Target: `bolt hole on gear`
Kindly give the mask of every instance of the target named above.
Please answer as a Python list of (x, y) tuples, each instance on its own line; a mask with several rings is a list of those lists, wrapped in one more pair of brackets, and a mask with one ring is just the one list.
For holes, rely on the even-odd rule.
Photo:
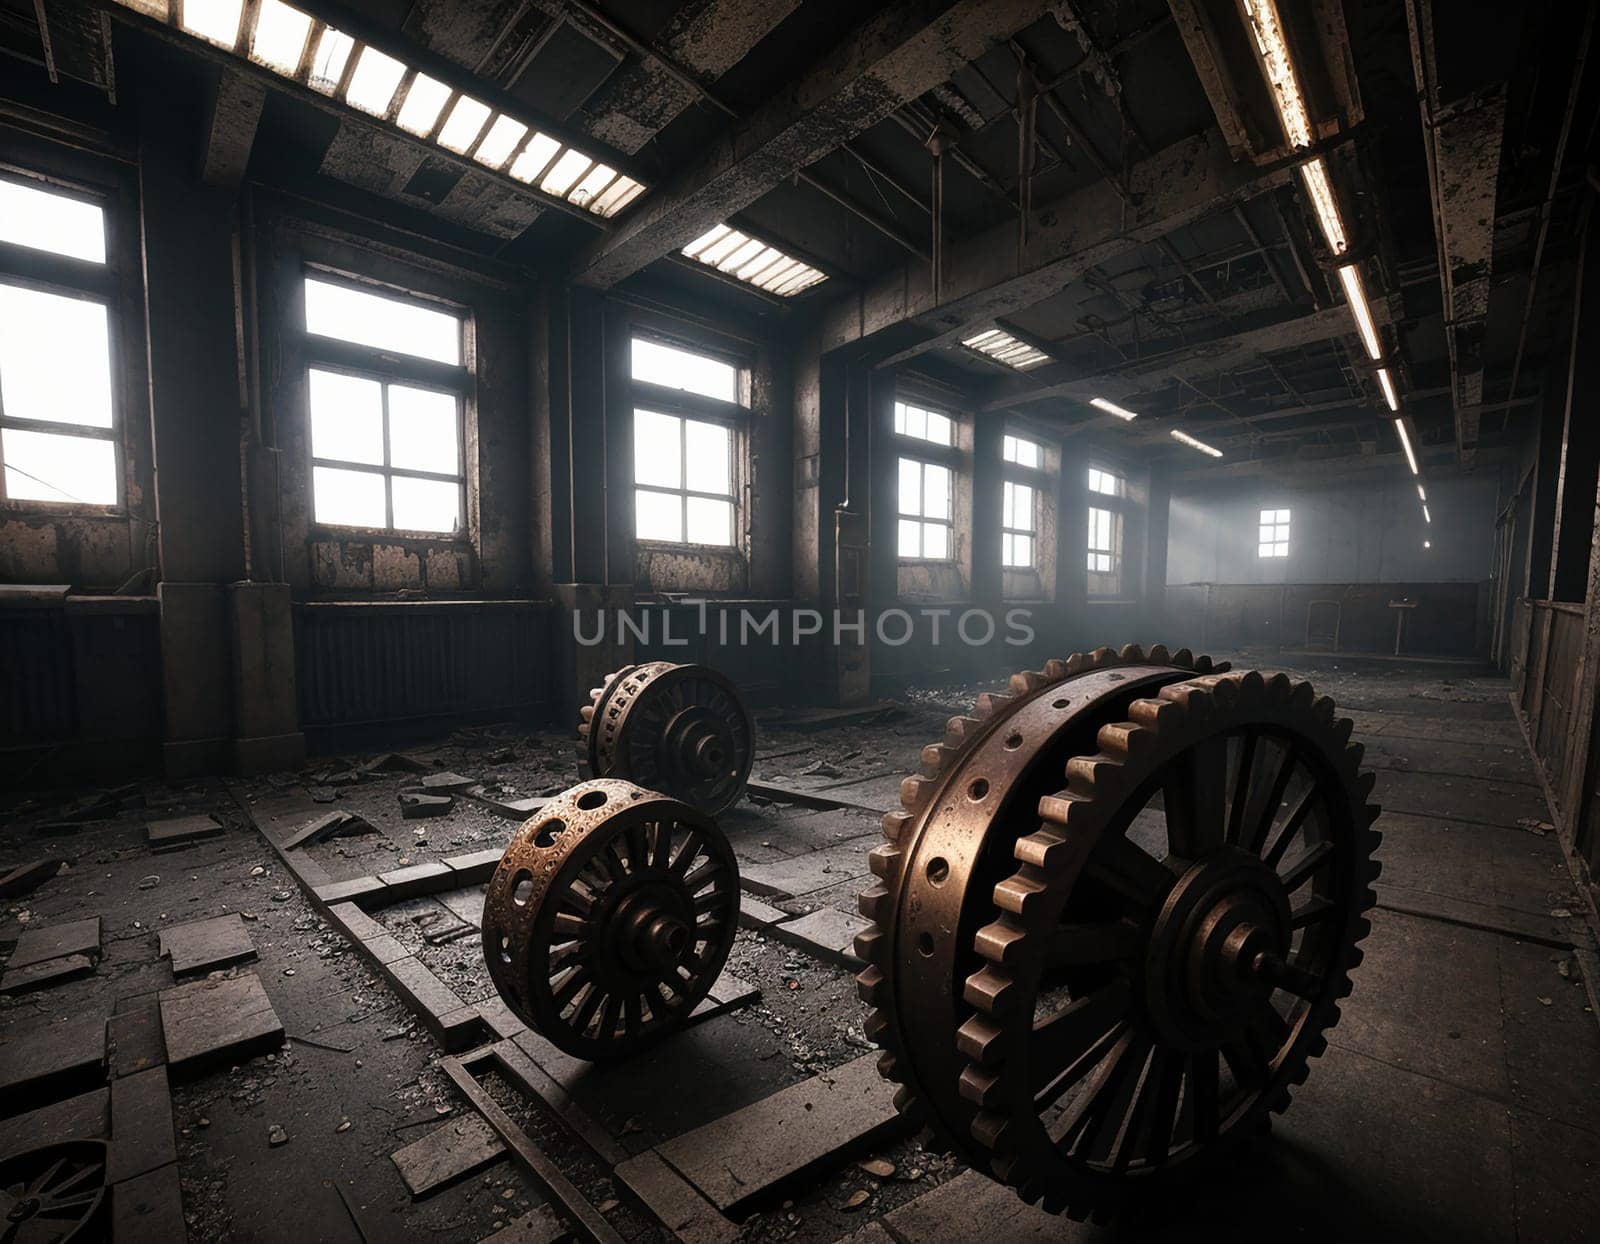
[(1006, 693), (981, 696), (972, 715), (951, 719), (943, 741), (923, 749), (921, 775), (908, 777), (869, 864), (877, 880), (860, 898), (871, 925), (857, 940), (868, 1035), (884, 1050), (879, 1069), (900, 1085), (895, 1104), (925, 1126), (925, 1143), (952, 1151), (1047, 1211), (1103, 1221), (1131, 1200), (1202, 1169), (1284, 1109), (1339, 1018), (1375, 902), (1377, 809), (1351, 725), (1304, 680), (1231, 669), (1185, 651), (1133, 646), (1079, 654), (1012, 677)]
[(705, 665), (651, 662), (623, 667), (609, 675), (580, 711), (578, 754), (580, 773), (586, 777), (623, 779), (670, 796), (715, 816), (733, 806), (744, 792), (754, 758), (754, 733), (751, 718), (731, 680)]
[(731, 949), (739, 912), (739, 874), (731, 846), (709, 814), (671, 797), (616, 778), (583, 782), (555, 797), (516, 831), (488, 885), (482, 929), (485, 960), (497, 990), (518, 1017), (567, 1053), (592, 1061), (626, 1056), (682, 1026), (715, 982)]

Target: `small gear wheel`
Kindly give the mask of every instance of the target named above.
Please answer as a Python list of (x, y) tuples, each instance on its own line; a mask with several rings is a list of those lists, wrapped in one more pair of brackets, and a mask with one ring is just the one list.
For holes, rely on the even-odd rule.
[(1345, 721), (1303, 681), (1218, 670), (1203, 658), (1132, 647), (1059, 662), (1012, 679), (1011, 695), (981, 700), (976, 717), (953, 719), (944, 744), (924, 750), (924, 775), (903, 784), (904, 811), (885, 818), (890, 841), (872, 854), (877, 883), (861, 899), (873, 926), (858, 941), (869, 1033), (886, 1051), (881, 1068), (903, 1086), (896, 1101), (930, 1126), (931, 1137), (1051, 1211), (1100, 1218), (1155, 1181), (1180, 1177), (1285, 1107), (1338, 1016), (1374, 898), (1372, 783)]
[(733, 682), (704, 665), (652, 662), (622, 667), (591, 692), (591, 702), (580, 710), (578, 757), (581, 776), (621, 778), (677, 798), (716, 816), (736, 803), (744, 791), (754, 759), (754, 726)]
[(739, 875), (734, 855), (724, 835), (708, 815), (677, 800), (619, 779), (583, 782), (552, 799), (514, 834), (488, 886), (482, 927), (485, 958), (497, 990), (519, 1017), (564, 1051), (590, 1061), (625, 1056), (682, 1025), (718, 978), (733, 942), (739, 907)]

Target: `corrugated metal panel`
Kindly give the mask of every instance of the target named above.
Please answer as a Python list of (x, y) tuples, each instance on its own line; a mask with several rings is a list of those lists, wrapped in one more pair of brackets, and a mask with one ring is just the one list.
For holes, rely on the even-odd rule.
[(0, 746), (25, 745), (72, 737), (77, 733), (76, 683), (71, 635), (64, 611), (51, 609), (0, 613), (0, 733)]
[(310, 604), (297, 607), (296, 618), (299, 690), (302, 726), (307, 729), (469, 716), (481, 719), (523, 715), (549, 699), (551, 641), (549, 608), (526, 602), (473, 604)]

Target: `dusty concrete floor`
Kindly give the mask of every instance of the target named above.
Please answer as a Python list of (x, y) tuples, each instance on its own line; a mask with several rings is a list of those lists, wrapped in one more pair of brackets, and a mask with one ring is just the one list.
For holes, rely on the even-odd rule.
[[(1060, 1239), (1185, 1238), (1227, 1230), (1311, 1239), (1579, 1240), (1600, 1218), (1600, 1032), (1578, 960), (1552, 943), (1592, 944), (1507, 699), (1504, 679), (1432, 666), (1315, 662), (1297, 669), (1354, 716), (1378, 783), (1385, 868), (1365, 964), (1329, 1050), (1270, 1139), (1254, 1143), (1190, 1204), (1154, 1207), (1112, 1232), (1061, 1224)], [(0, 950), (26, 929), (100, 913), (105, 954), (93, 976), (0, 1001), (0, 1042), (47, 1022), (99, 1011), (172, 982), (156, 941), (164, 925), (241, 911), (259, 958), (223, 973), (257, 972), (290, 1037), (284, 1049), (174, 1085), (184, 1204), (191, 1240), (479, 1240), (540, 1201), (537, 1191), (509, 1158), (419, 1202), (409, 1197), (388, 1155), (466, 1106), (438, 1067), (439, 1047), (309, 905), (251, 819), (336, 806), (362, 813), (378, 832), (316, 845), (309, 853), (337, 880), (502, 844), (515, 824), (466, 799), (444, 818), (403, 821), (395, 795), (414, 775), (385, 772), (345, 782), (346, 763), (319, 760), (299, 774), (177, 785), (149, 781), (118, 791), (115, 814), (54, 830), (63, 795), (11, 803), (0, 868), (43, 854), (67, 858), (70, 870), (4, 910)], [(763, 991), (759, 1002), (694, 1025), (642, 1060), (588, 1071), (569, 1086), (575, 1099), (630, 1152), (637, 1152), (866, 1052), (849, 970), (753, 931), (740, 931), (728, 968)], [(763, 721), (755, 776), (853, 805), (819, 810), (752, 799), (723, 820), (748, 881), (783, 911), (854, 910), (879, 818), (925, 744), (984, 687), (913, 691), (879, 721), (797, 730)], [(902, 1242), (963, 1238), (957, 1217), (914, 1214), (909, 1203), (961, 1171), (906, 1140), (885, 1151), (895, 1174), (882, 1180), (847, 1162), (765, 1207), (743, 1226), (746, 1239), (834, 1241), (885, 1215)], [(496, 784), (504, 798), (556, 792), (577, 776), (566, 734), (482, 729), (413, 752), (424, 764)], [(439, 941), (450, 928), (475, 921), (480, 888), (393, 904), (379, 915), (386, 928), (469, 1003), (493, 997), (475, 932)], [(155, 856), (142, 837), (148, 818), (210, 810), (229, 824), (221, 837)], [(1284, 669), (1281, 656), (1246, 657), (1240, 663)]]

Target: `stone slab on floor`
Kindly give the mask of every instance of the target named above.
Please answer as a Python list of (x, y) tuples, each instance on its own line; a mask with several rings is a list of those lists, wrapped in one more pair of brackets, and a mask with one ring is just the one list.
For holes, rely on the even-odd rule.
[(220, 835), (224, 828), (213, 815), (207, 813), (153, 821), (147, 824), (147, 842), (153, 851), (171, 850)]
[(29, 928), (19, 936), (15, 948), (6, 962), (6, 969), (13, 970), (72, 955), (82, 955), (98, 957), (101, 951), (101, 921), (99, 916), (38, 928)]
[(106, 1177), (108, 1183), (118, 1183), (177, 1160), (170, 1089), (165, 1067), (156, 1067), (113, 1081), (111, 1088), (111, 1138)]
[(379, 878), (385, 885), (389, 898), (396, 901), (435, 893), (449, 885), (453, 885), (453, 871), (441, 861), (430, 861), (404, 867), (379, 874)]
[(173, 974), (177, 976), (220, 968), (256, 957), (256, 950), (242, 917), (236, 912), (227, 915), (166, 927), (161, 931), (159, 940), (160, 954), (170, 958)]
[(171, 1069), (176, 1075), (198, 1070), (213, 1061), (235, 1061), (279, 1048), (285, 1036), (283, 1027), (258, 977), (252, 973), (229, 979), (197, 981), (161, 991), (159, 1001), (164, 1040)]
[(1389, 811), (1515, 828), (1520, 819), (1544, 820), (1548, 816), (1548, 809), (1540, 788), (1519, 783), (1495, 781), (1472, 777), (1448, 776), (1392, 770), (1375, 770), (1377, 778), (1372, 799)]
[(792, 914), (763, 902), (747, 893), (740, 893), (739, 925), (744, 928), (761, 929), (792, 919)]
[(877, 835), (868, 835), (815, 851), (762, 863), (741, 864), (741, 887), (763, 896), (798, 897), (834, 885), (842, 881), (869, 877), (868, 852), (882, 840)]
[(373, 831), (371, 826), (362, 816), (342, 809), (335, 809), (313, 818), (286, 837), (279, 845), (284, 852), (324, 841), (332, 837), (356, 835)]
[(96, 960), (86, 954), (72, 954), (12, 969), (8, 967), (0, 976), (0, 995), (15, 995), (53, 986), (95, 972)]
[(1554, 833), (1535, 834), (1524, 828), (1501, 828), (1430, 816), (1385, 811), (1375, 826), (1385, 836), (1377, 854), (1383, 865), (1379, 886), (1398, 886), (1481, 904), (1500, 906), (1540, 918), (1548, 918), (1556, 896), (1571, 890), (1571, 879)]
[(453, 1119), (392, 1154), (391, 1158), (413, 1198), (424, 1197), (486, 1166), (506, 1153), (505, 1146), (493, 1129), (476, 1112)]
[(50, 1092), (53, 1088), (77, 1082), (86, 1087), (103, 1079), (106, 1044), (106, 1020), (100, 1015), (81, 1015), (63, 1022), (35, 1024), (20, 1031), (13, 1029), (10, 1039), (0, 1046), (0, 1113), (18, 1111), (34, 1103), (35, 1095)]
[(173, 1163), (150, 1171), (112, 1187), (110, 1244), (170, 1244), (187, 1239), (177, 1165)]
[(152, 997), (147, 1004), (118, 1011), (107, 1020), (107, 1058), (109, 1073), (113, 1079), (136, 1074), (166, 1064), (166, 1051), (162, 1033), (159, 1007)]
[(546, 1203), (511, 1221), (504, 1227), (481, 1240), (478, 1244), (550, 1244), (569, 1235), (568, 1228)]
[(770, 926), (767, 932), (774, 938), (795, 946), (825, 960), (852, 970), (860, 968), (863, 963), (855, 956), (853, 948), (856, 935), (868, 927), (870, 922), (860, 917), (850, 915), (830, 907), (822, 907), (806, 915)]
[(104, 1139), (110, 1132), (110, 1090), (100, 1087), (0, 1121), (0, 1160), (42, 1145), (77, 1139)]
[(648, 1150), (616, 1167), (613, 1173), (613, 1183), (626, 1192), (683, 1244), (729, 1244), (739, 1238), (739, 1229), (654, 1150)]
[(0, 899), (20, 897), (29, 893), (57, 875), (64, 861), (59, 858), (44, 858), (17, 865), (0, 874)]
[(893, 1104), (893, 1087), (878, 1074), (875, 1053), (777, 1092), (725, 1117), (657, 1146), (657, 1152), (722, 1212), (762, 1194), (789, 1179), (887, 1135), (904, 1124)]
[(475, 928), (481, 928), (486, 897), (486, 886), (474, 886), (440, 893), (434, 896), (436, 900), (465, 922)]
[[(911, 1244), (936, 1244), (964, 1242), (1004, 1241), (1008, 1244), (1061, 1244), (1086, 1238), (1088, 1228), (1024, 1203), (1011, 1188), (969, 1169), (885, 1215), (880, 1231), (887, 1227), (884, 1238)], [(874, 1238), (858, 1233), (849, 1240)]]

